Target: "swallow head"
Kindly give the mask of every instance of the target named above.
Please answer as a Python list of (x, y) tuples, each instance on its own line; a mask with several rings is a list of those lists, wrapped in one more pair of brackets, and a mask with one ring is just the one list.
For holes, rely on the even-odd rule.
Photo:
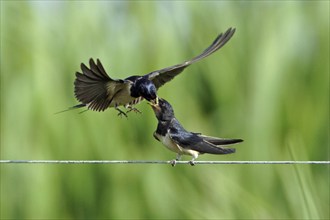
[(141, 96), (147, 100), (150, 101), (155, 100), (157, 97), (157, 89), (153, 82), (149, 80), (142, 77), (134, 82), (131, 88), (131, 94), (133, 97), (137, 97)]
[(149, 101), (156, 100), (157, 98), (157, 90), (154, 84), (150, 81), (148, 83), (142, 84), (144, 85), (140, 87), (140, 96), (144, 97), (145, 99)]
[[(161, 98), (157, 98), (156, 101), (152, 101), (150, 105), (151, 105), (152, 109), (153, 109), (158, 120), (163, 121), (167, 121), (171, 120), (174, 116), (174, 112), (172, 107), (166, 100)], [(157, 101), (158, 99), (158, 103)]]

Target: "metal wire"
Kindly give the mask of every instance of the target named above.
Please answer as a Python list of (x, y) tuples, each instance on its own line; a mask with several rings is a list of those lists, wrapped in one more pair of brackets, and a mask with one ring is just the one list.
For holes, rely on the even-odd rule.
[[(0, 160), (0, 164), (171, 164), (171, 161), (146, 160)], [(194, 161), (195, 164), (321, 164), (325, 164), (329, 165), (330, 161)], [(177, 161), (176, 164), (189, 164), (189, 161)]]

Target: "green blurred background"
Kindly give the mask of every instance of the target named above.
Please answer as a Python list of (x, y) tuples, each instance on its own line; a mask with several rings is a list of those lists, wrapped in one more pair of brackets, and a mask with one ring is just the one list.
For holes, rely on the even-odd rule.
[[(255, 1), (251, 2), (231, 1), (141, 1), (89, 1), (1, 1), (1, 159), (62, 160), (170, 160), (176, 156), (152, 137), (157, 122), (151, 109), (145, 101), (137, 106), (143, 114), (130, 113), (128, 119), (117, 117), (117, 111), (110, 109), (102, 113), (89, 111), (80, 115), (77, 110), (55, 115), (53, 114), (77, 103), (73, 94), (73, 82), (81, 62), (88, 63), (89, 58), (100, 58), (111, 78), (123, 78), (136, 74), (143, 74), (171, 65), (179, 63), (196, 55), (208, 46), (219, 33), (233, 26), (238, 30), (225, 47), (206, 59), (190, 67), (174, 80), (159, 90), (159, 94), (173, 105), (177, 117), (187, 129), (215, 136), (245, 139), (244, 143), (236, 145), (237, 153), (230, 155), (202, 155), (198, 160), (329, 160), (329, 1)], [(329, 165), (199, 165), (195, 166), (179, 165), (174, 168), (168, 165), (51, 165), (1, 164), (1, 219), (168, 219), (173, 218), (202, 219), (329, 219)]]

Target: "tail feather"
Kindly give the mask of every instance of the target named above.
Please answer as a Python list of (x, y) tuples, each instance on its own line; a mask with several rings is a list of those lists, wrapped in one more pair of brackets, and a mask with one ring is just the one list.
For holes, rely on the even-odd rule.
[(227, 148), (217, 147), (218, 149), (218, 153), (216, 154), (229, 154), (237, 152), (236, 151), (236, 149), (234, 148)]
[[(67, 108), (69, 109), (63, 110), (55, 113), (53, 114), (58, 114), (72, 110), (84, 107), (86, 107), (86, 104), (79, 104), (74, 106)], [(86, 110), (82, 111), (81, 113), (85, 111), (88, 111)]]
[(201, 153), (218, 154), (228, 154), (235, 153), (235, 148), (227, 148), (219, 146), (214, 145), (209, 142), (200, 142), (199, 144), (194, 146), (196, 150), (197, 147), (197, 151)]

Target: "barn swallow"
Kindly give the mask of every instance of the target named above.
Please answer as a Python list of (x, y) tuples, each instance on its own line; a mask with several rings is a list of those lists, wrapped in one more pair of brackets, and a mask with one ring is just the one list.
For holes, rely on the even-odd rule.
[(158, 103), (154, 102), (149, 103), (152, 107), (158, 120), (157, 130), (153, 134), (155, 139), (159, 141), (168, 148), (168, 149), (177, 153), (176, 159), (171, 161), (171, 165), (175, 167), (176, 161), (180, 160), (183, 154), (192, 156), (192, 160), (188, 161), (192, 165), (194, 165), (194, 160), (198, 158), (199, 154), (209, 153), (210, 154), (228, 154), (236, 152), (234, 148), (224, 148), (220, 146), (224, 145), (228, 145), (238, 143), (244, 141), (241, 139), (227, 139), (207, 136), (200, 133), (190, 132), (184, 129), (183, 127), (175, 117), (174, 112), (172, 106), (165, 100), (159, 97)]
[(142, 76), (131, 76), (125, 79), (113, 79), (109, 77), (99, 59), (96, 60), (96, 64), (93, 59), (89, 59), (89, 69), (85, 64), (81, 64), (82, 73), (77, 72), (74, 84), (74, 91), (76, 99), (81, 103), (69, 109), (85, 107), (91, 110), (98, 111), (103, 111), (113, 106), (119, 112), (118, 115), (124, 115), (127, 117), (126, 113), (119, 108), (119, 105), (129, 109), (128, 112), (133, 110), (139, 112), (134, 106), (144, 99), (149, 100), (147, 101), (155, 100), (157, 96), (157, 90), (163, 85), (171, 80), (183, 71), (188, 66), (208, 56), (216, 51), (226, 44), (231, 38), (235, 32), (235, 28), (230, 28), (223, 34), (219, 34), (212, 44), (208, 47), (200, 54), (189, 60), (182, 63), (154, 71)]

